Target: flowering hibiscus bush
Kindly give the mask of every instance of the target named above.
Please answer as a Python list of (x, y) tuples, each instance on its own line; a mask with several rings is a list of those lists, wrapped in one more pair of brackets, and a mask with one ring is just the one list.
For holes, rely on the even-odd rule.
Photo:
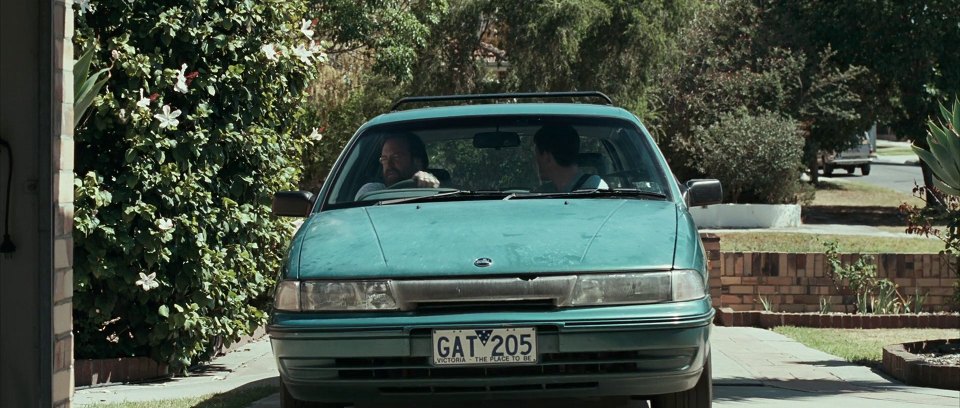
[(76, 130), (74, 322), (77, 359), (146, 355), (180, 370), (208, 357), (214, 344), (221, 340), (229, 343), (264, 323), (271, 291), (291, 229), (290, 223), (270, 216), (271, 193), (296, 186), (302, 152), (310, 142), (311, 126), (304, 119), (302, 104), (307, 86), (325, 57), (312, 32), (315, 25), (305, 1), (163, 0), (140, 2), (90, 0), (76, 4), (76, 44), (93, 44), (98, 51), (92, 62), (93, 69), (110, 68), (111, 77)]

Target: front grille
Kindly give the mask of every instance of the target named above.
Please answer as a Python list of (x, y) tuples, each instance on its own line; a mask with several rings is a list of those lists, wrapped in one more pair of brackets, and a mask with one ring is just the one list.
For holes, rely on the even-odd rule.
[(380, 387), (379, 391), (383, 394), (408, 395), (427, 394), (481, 393), (494, 392), (516, 392), (550, 390), (573, 389), (588, 389), (597, 388), (599, 384), (596, 382), (572, 382), (568, 383), (533, 384), (513, 385), (485, 386), (474, 386), (470, 387), (456, 386), (411, 387)]
[(547, 299), (540, 299), (538, 300), (489, 301), (462, 301), (440, 302), (422, 302), (416, 303), (415, 309), (421, 312), (462, 313), (475, 312), (489, 312), (508, 311), (512, 312), (523, 311), (535, 311), (552, 310), (557, 308), (553, 300)]
[(651, 370), (676, 369), (688, 364), (693, 351), (688, 355), (676, 355), (676, 351), (669, 356), (641, 351), (622, 351), (616, 352), (548, 353), (540, 355), (540, 362), (534, 365), (496, 366), (432, 367), (428, 357), (362, 358), (337, 358), (335, 365), (339, 379), (352, 380), (444, 379), (464, 379), (490, 377), (495, 378), (545, 376), (562, 376), (637, 373)]

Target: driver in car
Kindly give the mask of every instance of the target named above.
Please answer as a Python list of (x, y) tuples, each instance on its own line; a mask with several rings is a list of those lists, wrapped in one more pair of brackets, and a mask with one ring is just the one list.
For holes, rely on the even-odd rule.
[(416, 135), (408, 133), (386, 135), (379, 158), (382, 168), (382, 174), (383, 182), (372, 182), (364, 184), (355, 195), (356, 200), (371, 192), (385, 189), (404, 181), (410, 180), (410, 187), (427, 188), (437, 188), (440, 184), (439, 179), (429, 172), (424, 171), (428, 165), (428, 159), (424, 143)]
[(537, 169), (540, 179), (544, 183), (534, 192), (551, 193), (563, 193), (581, 190), (608, 189), (606, 182), (598, 175), (584, 174), (576, 163), (580, 147), (580, 139), (578, 133), (571, 125), (544, 125), (534, 135), (534, 150)]

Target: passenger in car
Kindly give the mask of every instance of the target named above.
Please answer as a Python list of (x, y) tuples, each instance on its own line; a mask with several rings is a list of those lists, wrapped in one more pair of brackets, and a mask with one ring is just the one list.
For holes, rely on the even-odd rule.
[(568, 192), (580, 190), (605, 189), (609, 188), (605, 181), (598, 175), (585, 174), (579, 168), (576, 162), (579, 153), (580, 143), (579, 135), (573, 127), (568, 125), (545, 125), (534, 134), (534, 151), (539, 177), (543, 184), (534, 191), (539, 192)]
[(382, 167), (382, 176), (383, 182), (372, 182), (364, 184), (357, 192), (355, 199), (359, 199), (368, 193), (387, 188), (408, 180), (411, 188), (437, 188), (441, 182), (431, 173), (424, 171), (428, 166), (428, 158), (425, 146), (421, 139), (412, 133), (387, 134), (384, 141), (379, 159)]

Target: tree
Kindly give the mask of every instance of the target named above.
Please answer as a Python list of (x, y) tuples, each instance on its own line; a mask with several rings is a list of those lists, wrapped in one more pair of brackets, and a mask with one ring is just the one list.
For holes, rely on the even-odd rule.
[[(772, 12), (777, 15), (774, 24), (783, 25), (792, 23), (796, 27), (795, 32), (805, 33), (805, 40), (809, 47), (821, 49), (829, 46), (836, 51), (836, 59), (839, 63), (866, 67), (874, 75), (859, 93), (870, 96), (862, 102), (870, 106), (873, 113), (869, 118), (891, 126), (899, 136), (926, 148), (925, 134), (927, 118), (938, 114), (938, 102), (960, 92), (960, 53), (956, 50), (960, 41), (960, 4), (955, 0), (906, 1), (892, 0), (853, 0), (841, 2), (767, 2)], [(926, 187), (932, 187), (931, 173), (928, 167), (922, 164)]]
[(391, 101), (400, 95), (401, 84), (408, 83), (414, 74), (414, 64), (424, 48), (424, 43), (446, 7), (445, 0), (389, 0), (313, 0), (310, 7), (317, 19), (312, 35), (322, 44), (329, 59), (311, 85), (307, 106), (307, 122), (311, 123), (316, 140), (308, 148), (303, 160), (304, 172), (299, 186), (304, 189), (317, 191), (329, 169), (349, 138), (363, 122), (387, 109)]
[[(454, 2), (426, 1), (408, 2), (404, 18), (390, 17), (400, 12), (385, 12), (376, 7), (381, 1), (354, 2), (326, 0), (316, 2), (320, 14), (329, 15), (318, 23), (317, 35), (333, 45), (327, 50), (332, 60), (321, 76), (322, 88), (314, 93), (313, 101), (322, 105), (315, 116), (325, 131), (323, 145), (311, 148), (309, 171), (303, 186), (315, 188), (346, 141), (363, 121), (386, 110), (391, 100), (401, 96), (521, 91), (596, 90), (607, 92), (621, 105), (642, 116), (653, 114), (649, 100), (653, 71), (674, 57), (677, 30), (698, 6), (696, 1), (582, 0), (543, 1), (467, 0)], [(392, 29), (407, 34), (403, 52), (379, 52), (385, 42), (376, 39), (389, 33), (375, 24), (368, 24), (367, 19), (374, 22), (386, 20), (406, 22)], [(409, 69), (378, 69), (374, 67), (404, 67), (401, 63), (379, 64), (371, 61), (381, 55), (415, 56)], [(358, 20), (358, 29), (342, 35), (332, 35), (343, 22)]]
[(803, 37), (790, 26), (770, 23), (771, 11), (754, 0), (732, 0), (717, 3), (702, 10), (687, 26), (681, 40), (682, 58), (673, 70), (671, 65), (659, 74), (661, 111), (654, 123), (660, 142), (681, 178), (700, 176), (693, 163), (700, 159), (691, 150), (695, 126), (710, 127), (722, 114), (743, 108), (756, 114), (767, 111), (781, 114), (797, 122), (801, 129), (805, 154), (812, 176), (816, 176), (815, 156), (819, 150), (841, 150), (858, 142), (857, 135), (870, 125), (864, 114), (858, 85), (868, 72), (861, 67), (839, 64), (830, 48), (807, 50), (783, 39)]
[(692, 1), (576, 0), (516, 2), (501, 0), (471, 0), (457, 3), (444, 15), (421, 58), (411, 89), (420, 94), (485, 91), (544, 91), (599, 90), (611, 95), (622, 106), (643, 116), (648, 110), (647, 93), (654, 69), (672, 58), (679, 29), (698, 5)]

